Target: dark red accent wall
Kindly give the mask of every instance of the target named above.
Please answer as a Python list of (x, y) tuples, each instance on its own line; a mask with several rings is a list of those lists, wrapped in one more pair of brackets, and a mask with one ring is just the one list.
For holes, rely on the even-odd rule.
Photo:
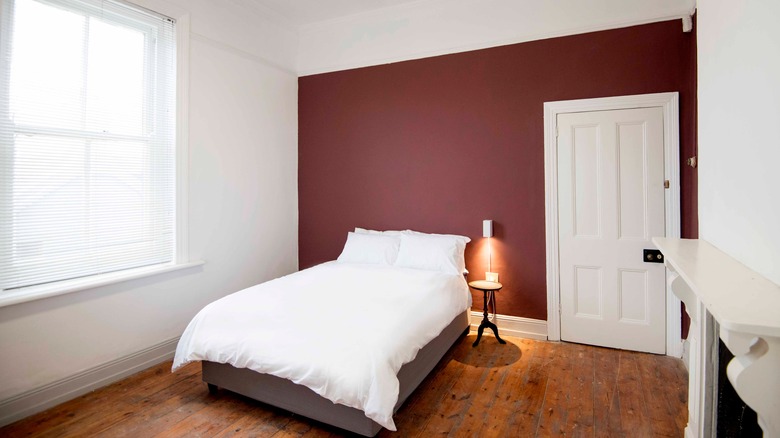
[[(485, 240), (481, 236), (483, 219), (494, 219), (493, 270), (499, 272), (504, 288), (498, 295), (498, 313), (546, 320), (543, 103), (549, 101), (675, 91), (681, 94), (681, 162), (694, 153), (695, 76), (691, 60), (696, 34), (683, 32), (680, 20), (645, 25), (531, 42), (372, 67), (308, 76), (299, 79), (299, 257), (301, 269), (338, 257), (349, 231), (356, 226), (378, 229), (412, 229), (429, 232), (464, 234), (473, 239), (466, 252), (467, 266), (474, 274), (472, 278), (482, 278), (487, 267)], [(682, 166), (682, 209), (684, 233), (689, 236), (697, 230), (693, 168)], [(475, 296), (476, 308), (482, 299)]]

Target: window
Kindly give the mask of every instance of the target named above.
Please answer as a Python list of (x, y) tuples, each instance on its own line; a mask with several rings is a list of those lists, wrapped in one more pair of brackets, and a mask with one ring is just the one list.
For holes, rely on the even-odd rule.
[(5, 295), (10, 291), (138, 268), (169, 264), (176, 261), (176, 106), (176, 57), (174, 20), (134, 6), (109, 0), (5, 0), (3, 4), (0, 40), (0, 287)]

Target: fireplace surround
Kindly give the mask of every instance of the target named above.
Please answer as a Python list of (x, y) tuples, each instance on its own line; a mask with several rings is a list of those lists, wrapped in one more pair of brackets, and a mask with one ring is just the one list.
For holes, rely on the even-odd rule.
[(756, 412), (759, 425), (765, 437), (780, 437), (780, 287), (703, 240), (653, 238), (654, 242), (664, 255), (667, 271), (667, 281), (673, 293), (684, 302), (691, 321), (689, 333), (689, 418), (685, 433), (686, 438), (715, 436), (718, 429), (717, 415), (719, 338), (734, 356), (727, 365), (727, 376), (740, 398)]

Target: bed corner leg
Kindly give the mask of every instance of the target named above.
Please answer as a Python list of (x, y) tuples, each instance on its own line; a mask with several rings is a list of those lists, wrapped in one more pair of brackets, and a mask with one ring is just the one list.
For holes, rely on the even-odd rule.
[(207, 383), (209, 394), (214, 395), (215, 395), (218, 393), (219, 387), (213, 384), (209, 383)]

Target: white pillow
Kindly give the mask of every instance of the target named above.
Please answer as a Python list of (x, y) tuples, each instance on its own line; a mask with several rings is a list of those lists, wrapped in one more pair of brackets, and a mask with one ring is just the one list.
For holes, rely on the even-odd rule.
[(466, 244), (472, 240), (467, 236), (444, 234), (431, 234), (410, 230), (406, 230), (401, 232), (403, 234), (417, 235), (424, 236), (434, 236), (450, 238), (456, 240), (458, 247), (457, 264), (462, 274), (467, 274), (468, 272), (465, 266), (465, 255), (464, 255)]
[(403, 232), (401, 231), (389, 230), (385, 231), (381, 231), (365, 229), (357, 227), (355, 229), (355, 233), (360, 234), (384, 235), (397, 236), (398, 236)]
[(408, 233), (404, 232), (400, 236), (401, 243), (398, 255), (394, 265), (400, 267), (439, 271), (457, 275), (461, 275), (465, 269), (464, 253), (465, 243), (462, 239), (458, 239), (451, 236)]
[(403, 234), (423, 236), (434, 236), (451, 238), (456, 240), (458, 245), (457, 248), (458, 254), (456, 259), (458, 268), (463, 275), (469, 273), (465, 266), (465, 258), (464, 253), (466, 244), (470, 242), (470, 238), (466, 236), (446, 234), (439, 234), (425, 233), (408, 229), (403, 231), (391, 230), (382, 231), (366, 229), (355, 227), (355, 234), (378, 235), (399, 236)]
[(376, 264), (392, 265), (395, 261), (398, 255), (400, 243), (400, 238), (396, 236), (392, 236), (376, 234), (362, 234), (349, 232), (348, 237), (343, 250), (337, 260), (340, 262), (351, 263)]
[(411, 230), (409, 229), (401, 231), (395, 230), (389, 230), (383, 231), (373, 230), (356, 227), (354, 232), (360, 234), (378, 234), (391, 235), (396, 236), (402, 234), (412, 234), (416, 235), (437, 236), (443, 236), (455, 238), (463, 241), (464, 245), (470, 242), (472, 240), (466, 236), (446, 234), (439, 234), (427, 233)]
[[(466, 236), (446, 234), (441, 234), (425, 233), (417, 231), (411, 230), (405, 230), (400, 232), (401, 233), (417, 235), (432, 236), (441, 236), (453, 238), (462, 241), (464, 246), (472, 240)], [(370, 231), (369, 229), (365, 231)]]

